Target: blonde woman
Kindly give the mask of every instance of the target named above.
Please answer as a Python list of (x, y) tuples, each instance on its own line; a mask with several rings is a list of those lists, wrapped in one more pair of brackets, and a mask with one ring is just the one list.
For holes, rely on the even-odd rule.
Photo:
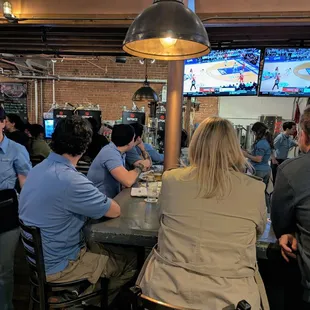
[(194, 133), (189, 149), (190, 167), (168, 171), (164, 174), (160, 205), (161, 225), (158, 238), (158, 246), (152, 252), (144, 266), (138, 280), (144, 294), (172, 305), (189, 309), (222, 310), (234, 309), (239, 301), (245, 299), (251, 304), (252, 310), (269, 309), (263, 285), (256, 266), (256, 237), (264, 232), (266, 220), (266, 210), (264, 193), (265, 187), (264, 183), (253, 179), (243, 173), (246, 162), (241, 150), (233, 127), (229, 121), (216, 117), (205, 119)]

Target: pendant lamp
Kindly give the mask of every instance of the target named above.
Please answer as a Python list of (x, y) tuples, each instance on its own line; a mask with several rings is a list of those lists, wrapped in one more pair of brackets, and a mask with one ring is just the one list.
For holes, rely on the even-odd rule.
[(132, 98), (132, 101), (136, 102), (137, 101), (153, 101), (158, 102), (159, 100), (158, 94), (151, 88), (147, 79), (148, 79), (147, 72), (147, 59), (145, 59), (145, 80), (143, 86), (137, 90), (134, 94)]
[(149, 58), (161, 60), (182, 60), (199, 57), (206, 55), (210, 52), (210, 44), (206, 30), (203, 24), (197, 15), (184, 5), (182, 0), (154, 0), (153, 4), (142, 12), (133, 22), (129, 28), (123, 43), (123, 48), (126, 53), (143, 58)]

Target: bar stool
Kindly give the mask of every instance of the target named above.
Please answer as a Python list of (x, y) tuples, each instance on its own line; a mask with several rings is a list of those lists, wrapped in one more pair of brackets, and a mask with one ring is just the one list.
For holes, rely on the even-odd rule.
[(108, 286), (108, 279), (101, 279), (101, 288), (89, 294), (81, 295), (92, 284), (85, 279), (63, 283), (50, 283), (46, 281), (46, 277), (45, 270), (40, 229), (36, 227), (26, 226), (20, 219), (21, 237), (26, 255), (26, 259), (30, 269), (30, 282), (31, 286), (30, 291), (30, 297), (29, 310), (35, 310), (35, 304), (38, 304), (40, 310), (58, 309), (74, 306), (83, 306), (85, 302), (97, 297), (100, 297), (101, 301), (101, 307), (95, 309), (108, 309), (108, 298), (107, 294)]
[[(182, 308), (158, 301), (147, 296), (143, 295), (141, 288), (139, 286), (135, 286), (130, 289), (130, 290), (132, 294), (132, 310), (137, 310), (141, 309), (150, 310), (190, 310), (188, 309)], [(238, 303), (236, 310), (251, 310), (251, 306), (244, 300)], [(209, 309), (212, 310), (214, 309)]]
[(79, 172), (85, 175), (87, 175), (88, 172), (90, 167), (90, 163), (81, 161), (80, 161), (77, 163), (76, 170)]

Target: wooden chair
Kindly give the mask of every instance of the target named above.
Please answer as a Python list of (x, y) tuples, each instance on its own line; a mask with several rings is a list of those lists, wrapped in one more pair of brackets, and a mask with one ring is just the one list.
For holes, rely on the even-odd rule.
[[(130, 289), (132, 294), (132, 310), (139, 310), (143, 309), (148, 310), (190, 310), (188, 309), (182, 308), (158, 301), (142, 294), (142, 290), (139, 286), (135, 286)], [(238, 303), (236, 310), (251, 310), (251, 306), (244, 300)], [(211, 309), (209, 310), (213, 310), (215, 309)]]
[(76, 168), (78, 172), (83, 173), (81, 174), (87, 175), (88, 171), (90, 167), (90, 163), (81, 161), (80, 160), (77, 164)]
[(108, 309), (108, 300), (107, 295), (108, 283), (108, 279), (101, 279), (101, 288), (89, 294), (81, 295), (91, 284), (86, 279), (62, 283), (50, 283), (46, 281), (46, 277), (45, 270), (40, 229), (35, 227), (26, 226), (20, 219), (21, 233), (21, 237), (26, 255), (26, 259), (30, 269), (30, 297), (29, 310), (33, 310), (36, 309), (35, 304), (39, 305), (39, 310), (60, 309), (75, 306), (83, 306), (85, 302), (97, 297), (100, 297), (101, 301), (101, 307), (95, 309)]

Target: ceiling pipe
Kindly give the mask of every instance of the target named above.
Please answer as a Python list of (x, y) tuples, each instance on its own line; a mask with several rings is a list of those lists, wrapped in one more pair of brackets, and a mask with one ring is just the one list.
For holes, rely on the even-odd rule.
[(208, 22), (212, 20), (262, 20), (266, 19), (266, 20), (270, 19), (281, 20), (306, 19), (310, 19), (310, 15), (297, 15), (293, 16), (287, 15), (268, 15), (266, 16), (262, 15), (258, 15), (256, 16), (214, 16), (205, 18), (200, 21), (204, 22)]
[[(68, 81), (73, 81), (94, 82), (107, 82), (126, 83), (143, 83), (145, 79), (137, 79), (115, 78), (104, 78), (82, 77), (78, 77), (56, 76), (33, 76), (13, 75), (9, 75), (8, 77), (12, 78), (25, 79), (36, 80), (34, 79), (41, 80), (47, 80)], [(156, 84), (163, 84), (167, 83), (167, 80), (161, 79), (153, 79), (148, 80), (148, 82)]]
[[(202, 22), (207, 22), (211, 20), (236, 20), (240, 19), (245, 20), (249, 20), (276, 19), (281, 20), (288, 19), (286, 20), (299, 19), (310, 19), (310, 15), (297, 15), (293, 16), (289, 15), (258, 15), (254, 16), (213, 16), (202, 19)], [(136, 18), (129, 17), (125, 18), (82, 18), (84, 17), (78, 18), (68, 18), (38, 17), (31, 17), (29, 18), (16, 18), (13, 20), (17, 22), (26, 21), (42, 21), (46, 20), (47, 21), (132, 21)], [(0, 20), (4, 21), (8, 19), (3, 17)]]
[(38, 123), (38, 80), (35, 80), (34, 86), (35, 100), (35, 122)]
[[(297, 15), (293, 16), (289, 15), (266, 15), (268, 16), (260, 15), (255, 16), (211, 16), (200, 20), (203, 22), (208, 22), (212, 20), (266, 20), (270, 19), (281, 20), (306, 19), (310, 19), (310, 15)], [(16, 23), (24, 21), (81, 21), (133, 21), (136, 19), (131, 17), (123, 18), (82, 18), (65, 18), (41, 17), (19, 18), (16, 17), (10, 20), (4, 17), (0, 17), (0, 21), (7, 21), (11, 23), (13, 22)]]
[[(55, 83), (55, 79), (53, 79), (52, 82), (52, 88), (53, 102), (54, 107), (56, 104), (56, 94)], [(55, 62), (56, 64), (57, 60), (51, 60), (52, 64), (52, 73), (54, 77), (55, 75)]]

